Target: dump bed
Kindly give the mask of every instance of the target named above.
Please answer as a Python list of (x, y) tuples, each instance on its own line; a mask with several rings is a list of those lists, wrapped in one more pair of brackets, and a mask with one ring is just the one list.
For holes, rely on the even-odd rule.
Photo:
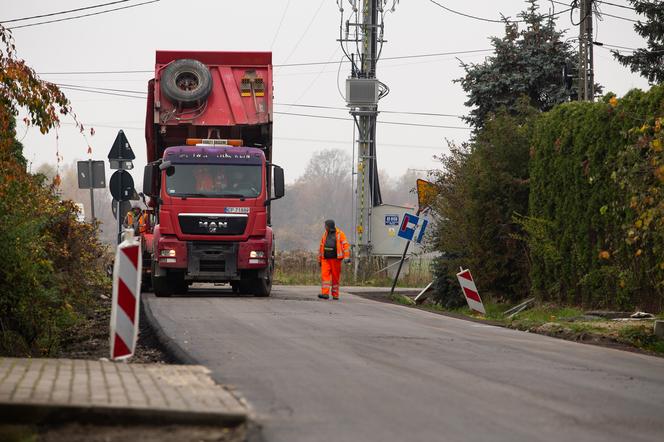
[[(148, 84), (148, 103), (146, 121), (147, 161), (154, 161), (161, 157), (166, 147), (184, 144), (187, 138), (240, 138), (246, 146), (263, 148), (268, 161), (271, 157), (272, 131), (272, 56), (270, 52), (234, 52), (156, 51), (155, 78)], [(195, 104), (183, 105), (168, 98), (161, 83), (168, 80), (168, 75), (174, 76), (167, 68), (173, 63), (183, 59), (200, 61), (210, 72), (211, 90), (205, 99)], [(187, 85), (185, 77), (181, 84)]]

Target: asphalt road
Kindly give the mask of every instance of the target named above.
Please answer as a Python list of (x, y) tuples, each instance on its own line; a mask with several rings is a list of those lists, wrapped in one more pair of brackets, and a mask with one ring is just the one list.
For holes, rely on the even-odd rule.
[(233, 385), (253, 406), (263, 427), (263, 440), (291, 442), (400, 441), (664, 441), (664, 359), (582, 344), (465, 321), (343, 294), (340, 302), (317, 300), (315, 288), (277, 287), (270, 298), (238, 297), (203, 289), (181, 298), (156, 298), (149, 294), (143, 295), (163, 330), (196, 360), (210, 368), (218, 381)]

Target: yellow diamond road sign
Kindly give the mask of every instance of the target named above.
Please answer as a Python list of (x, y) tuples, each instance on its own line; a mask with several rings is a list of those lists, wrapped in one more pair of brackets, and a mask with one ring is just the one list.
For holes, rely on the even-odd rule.
[(417, 179), (417, 187), (418, 203), (420, 210), (422, 210), (431, 205), (437, 195), (437, 190), (435, 184), (425, 180)]

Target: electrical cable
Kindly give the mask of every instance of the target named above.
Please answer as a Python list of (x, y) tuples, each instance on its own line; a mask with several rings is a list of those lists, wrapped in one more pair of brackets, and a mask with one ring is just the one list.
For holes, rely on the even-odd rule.
[(40, 25), (65, 21), (92, 16), (104, 14), (110, 12), (132, 8), (153, 3), (159, 2), (161, 0), (151, 0), (143, 2), (122, 7), (114, 8), (102, 11), (74, 16), (60, 19), (50, 20), (40, 22), (17, 26), (6, 28), (12, 30)]
[[(379, 113), (403, 114), (408, 115), (431, 116), (449, 117), (460, 118), (464, 117), (460, 115), (450, 114), (437, 113), (419, 112), (397, 111), (387, 110), (380, 110)], [(349, 110), (343, 107), (338, 107), (318, 105), (301, 104), (281, 103), (273, 103), (276, 105), (296, 107), (313, 108), (321, 109), (340, 110)]]
[[(120, 70), (116, 71), (107, 70), (103, 71), (84, 71), (38, 72), (39, 75), (85, 75), (108, 74), (129, 74), (150, 73), (154, 73), (154, 70)], [(434, 53), (387, 57), (381, 58), (384, 60), (393, 60), (434, 57), (452, 55), (459, 55), (494, 51), (493, 47), (485, 49), (468, 50)], [(325, 61), (321, 62), (311, 62), (284, 64), (276, 64), (272, 66), (275, 68), (309, 66), (322, 65), (337, 64), (336, 61)], [(347, 63), (351, 61), (346, 61)]]
[[(102, 90), (96, 90), (89, 88), (81, 87), (73, 85), (57, 85), (62, 89), (80, 92), (93, 93), (105, 95), (133, 98), (145, 100), (146, 96), (129, 95), (132, 94), (143, 94), (143, 92), (116, 89), (102, 88), (96, 88)], [(456, 129), (471, 129), (468, 127), (415, 123), (398, 122), (392, 121), (379, 121), (379, 123), (385, 124), (396, 125), (439, 128)], [(353, 121), (349, 118), (329, 116), (306, 114), (286, 112), (275, 111), (272, 113), (277, 114), (317, 118), (348, 121)], [(449, 114), (442, 114), (418, 112), (392, 111), (381, 111), (381, 112), (388, 113), (410, 115), (437, 116), (447, 116), (461, 118), (461, 116)], [(288, 104), (274, 103), (277, 105), (281, 105), (299, 107), (327, 109), (342, 110), (346, 108), (337, 108), (329, 106), (310, 105), (298, 104)], [(114, 91), (123, 91), (128, 93), (112, 92)]]
[[(455, 126), (435, 125), (429, 124), (411, 123), (388, 121), (377, 121), (381, 124), (396, 125), (405, 126), (424, 127), (451, 129), (471, 130), (470, 127)], [(346, 121), (352, 121), (352, 119), (348, 118), (327, 116), (285, 112), (275, 111), (274, 114), (275, 114), (306, 117), (315, 118), (335, 120)]]
[(287, 0), (287, 2), (283, 12), (281, 18), (274, 36), (272, 42), (270, 46), (271, 51), (273, 47), (279, 34), (287, 12), (288, 11), (291, 0)]
[[(147, 92), (134, 90), (94, 87), (71, 84), (53, 83), (60, 88), (94, 93), (98, 91), (121, 93), (126, 94), (137, 94), (145, 96)], [(390, 110), (381, 110), (380, 113), (426, 116), (441, 117), (450, 117), (462, 119), (464, 116), (453, 114), (436, 113), (422, 112), (398, 111)], [(275, 105), (292, 107), (296, 107), (318, 109), (341, 110), (347, 111), (348, 109), (344, 107), (339, 107), (319, 105), (292, 103), (274, 103)]]
[(620, 8), (632, 10), (635, 10), (635, 8), (630, 6), (625, 5), (621, 5), (609, 2), (602, 0), (595, 0), (597, 3), (604, 4)]
[(291, 51), (284, 61), (285, 64), (292, 56), (295, 52), (306, 35), (317, 17), (322, 7), (326, 0), (321, 0), (320, 4), (312, 17), (309, 23), (296, 43), (293, 47)]
[(143, 91), (128, 90), (122, 89), (105, 88), (99, 87), (88, 86), (57, 83), (52, 83), (59, 87), (65, 87), (81, 89), (87, 89), (91, 91), (96, 90), (114, 92), (127, 93), (136, 94), (147, 95), (147, 92)]
[[(508, 16), (500, 20), (493, 19), (489, 19), (482, 17), (476, 16), (458, 11), (445, 6), (441, 4), (435, 0), (428, 0), (432, 3), (447, 11), (464, 17), (486, 22), (495, 23), (525, 23), (527, 20), (510, 20)], [(574, 8), (570, 8), (565, 10), (542, 16), (542, 18), (552, 18), (560, 15), (570, 11)]]
[(145, 96), (140, 96), (124, 94), (108, 92), (91, 90), (79, 88), (67, 87), (61, 87), (61, 89), (76, 91), (82, 92), (102, 94), (105, 95), (125, 97), (131, 98), (135, 98), (143, 100), (147, 99), (146, 98)]
[(64, 14), (103, 7), (121, 3), (125, 3), (131, 0), (118, 0), (112, 2), (90, 6), (73, 9), (51, 13), (44, 14), (26, 17), (8, 20), (0, 21), (3, 24), (34, 19), (47, 17)]

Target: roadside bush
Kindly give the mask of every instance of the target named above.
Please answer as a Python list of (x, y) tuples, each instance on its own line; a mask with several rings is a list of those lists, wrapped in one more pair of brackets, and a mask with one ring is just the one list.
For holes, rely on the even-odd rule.
[(664, 164), (661, 126), (664, 113), (664, 86), (655, 86), (648, 92), (633, 90), (620, 100), (610, 95), (598, 103), (580, 102), (564, 104), (542, 115), (538, 120), (533, 134), (530, 170), (530, 187), (529, 218), (522, 224), (527, 232), (532, 263), (531, 274), (533, 291), (543, 300), (597, 307), (635, 307), (660, 311), (664, 305), (664, 207), (662, 197), (664, 190)]
[(0, 260), (0, 355), (48, 355), (56, 350), (61, 336), (78, 320), (79, 314), (88, 304), (92, 296), (108, 289), (108, 280), (103, 275), (101, 263), (105, 250), (96, 238), (96, 227), (76, 221), (77, 207), (70, 201), (60, 201), (54, 192), (54, 187), (44, 185), (44, 177), (28, 174), (20, 163), (12, 158), (5, 157), (0, 163)]
[[(460, 266), (471, 269), (481, 292), (489, 294), (498, 299), (519, 300), (529, 291), (528, 264), (524, 243), (520, 238), (522, 228), (513, 218), (515, 213), (526, 213), (528, 206), (528, 161), (532, 124), (536, 111), (522, 104), (520, 114), (515, 117), (502, 112), (487, 121), (471, 143), (460, 147), (452, 145), (450, 154), (441, 158), (442, 169), (433, 173), (439, 194), (432, 208), (435, 216), (435, 233), (432, 246), (443, 255), (435, 261), (433, 270), (437, 278), (438, 299), (446, 305), (453, 293), (463, 301), (455, 276)], [(449, 279), (456, 288), (448, 292)]]

